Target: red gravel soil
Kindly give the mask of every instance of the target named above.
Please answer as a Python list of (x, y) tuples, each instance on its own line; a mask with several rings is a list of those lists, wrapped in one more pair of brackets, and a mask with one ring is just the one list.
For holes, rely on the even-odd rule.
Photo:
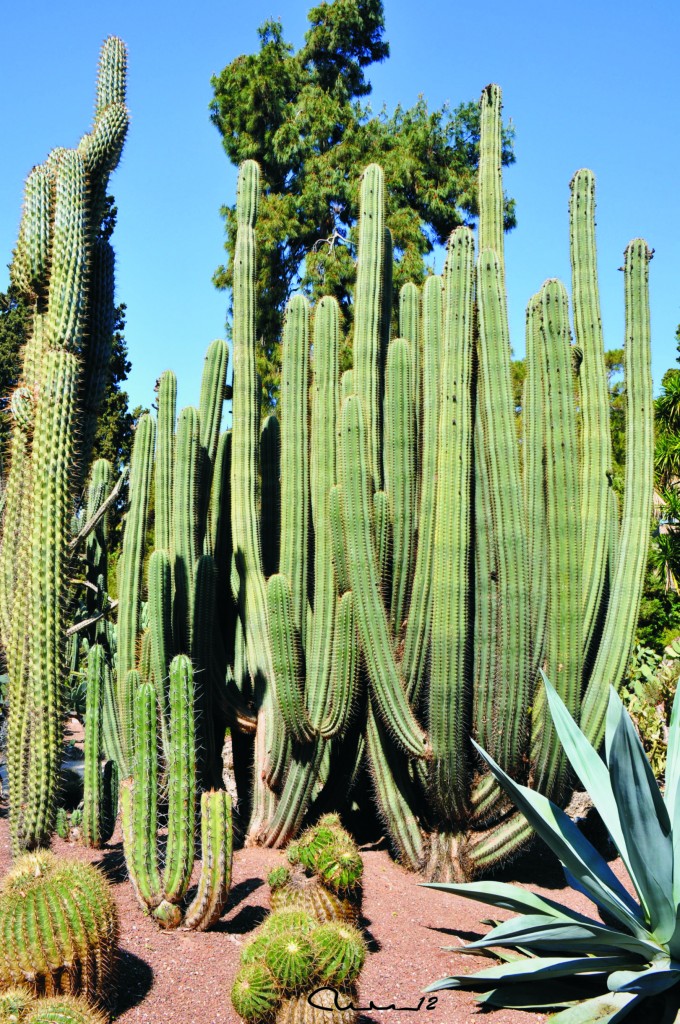
[[(228, 907), (217, 927), (211, 932), (162, 931), (141, 911), (126, 875), (119, 830), (103, 851), (94, 851), (54, 838), (53, 849), (58, 854), (100, 865), (113, 884), (121, 921), (118, 1004), (115, 1019), (123, 1024), (239, 1024), (231, 1004), (230, 993), (243, 943), (268, 911), (268, 888), (265, 880), (269, 870), (284, 860), (281, 851), (248, 848), (235, 851), (231, 892)], [(477, 939), (488, 929), (481, 922), (491, 914), (498, 920), (511, 915), (453, 895), (418, 886), (418, 878), (393, 862), (384, 848), (362, 849), (365, 866), (363, 924), (371, 952), (361, 977), (360, 1002), (365, 1007), (371, 999), (376, 1006), (396, 1005), (394, 1010), (371, 1010), (362, 1014), (361, 1024), (458, 1024), (476, 1020), (490, 1024), (530, 1024), (548, 1019), (543, 1014), (501, 1009), (488, 1014), (478, 1008), (471, 992), (441, 991), (429, 1010), (425, 999), (419, 1011), (403, 1009), (418, 1006), (424, 986), (447, 975), (469, 973), (490, 962), (441, 949)], [(589, 901), (565, 887), (559, 866), (547, 849), (536, 846), (532, 852), (502, 870), (504, 880), (517, 882), (592, 915)], [(11, 865), (6, 806), (0, 806), (0, 878)], [(613, 863), (616, 873), (623, 877), (620, 863)]]

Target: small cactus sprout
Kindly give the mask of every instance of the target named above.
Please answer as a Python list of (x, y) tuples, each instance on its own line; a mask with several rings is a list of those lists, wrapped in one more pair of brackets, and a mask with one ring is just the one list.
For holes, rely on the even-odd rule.
[(279, 866), (270, 872), (267, 879), (267, 883), (272, 891), (274, 891), (280, 888), (290, 881), (291, 873), (285, 866)]
[(265, 954), (265, 962), (281, 989), (289, 993), (301, 990), (309, 985), (315, 973), (314, 952), (309, 939), (303, 935), (292, 933), (273, 936)]
[(280, 997), (279, 989), (273, 975), (263, 963), (254, 963), (243, 966), (239, 971), (235, 979), (231, 994), (232, 1001), (234, 1008), (239, 1015), (247, 1021), (257, 1021), (271, 1017)]
[(318, 866), (319, 876), (325, 884), (337, 891), (352, 889), (360, 884), (363, 873), (363, 862), (357, 850), (349, 848), (345, 849), (334, 846), (322, 852), (319, 857)]
[(22, 856), (0, 885), (0, 933), (2, 937), (2, 956), (0, 960), (0, 991), (22, 985), (37, 995), (65, 993), (85, 996), (91, 1003), (104, 1003), (111, 994), (119, 927), (116, 907), (107, 882), (96, 868), (78, 862), (62, 859), (46, 850)]
[(321, 926), (315, 930), (310, 939), (315, 956), (315, 960), (319, 982), (336, 987), (341, 984), (349, 984), (356, 980), (364, 964), (366, 953), (366, 944), (360, 932), (350, 925), (332, 922)]

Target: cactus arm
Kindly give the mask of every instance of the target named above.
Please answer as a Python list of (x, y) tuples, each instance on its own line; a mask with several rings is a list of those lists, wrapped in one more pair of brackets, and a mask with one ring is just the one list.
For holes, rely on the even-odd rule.
[(159, 709), (163, 753), (166, 760), (169, 755), (169, 741), (168, 724), (169, 712), (167, 692), (167, 685), (169, 666), (173, 655), (172, 644), (172, 577), (170, 559), (166, 551), (157, 549), (150, 556), (148, 566), (148, 595), (149, 625), (151, 641), (151, 667), (153, 680), (156, 690)]
[(342, 506), (342, 494), (340, 486), (336, 484), (329, 489), (329, 518), (331, 534), (332, 554), (334, 569), (339, 593), (343, 593), (350, 588), (342, 524), (343, 519)]
[(505, 281), (504, 258), (504, 232), (502, 171), (501, 90), (496, 84), (490, 84), (483, 90), (480, 101), (480, 141), (479, 164), (479, 253), (492, 249), (496, 254), (501, 271), (501, 289), (504, 293)]
[(306, 651), (307, 669), (307, 703), (312, 724), (318, 730), (326, 713), (331, 680), (333, 636), (335, 615), (336, 584), (333, 560), (332, 525), (330, 519), (329, 495), (337, 480), (336, 449), (337, 418), (339, 397), (338, 372), (339, 311), (336, 300), (323, 297), (316, 310), (314, 319), (310, 467), (310, 489), (314, 543), (314, 603), (312, 623)]
[(173, 543), (173, 519), (172, 506), (176, 403), (177, 381), (173, 371), (165, 371), (160, 378), (158, 388), (158, 404), (157, 445), (155, 467), (155, 501), (154, 506), (155, 520), (155, 548), (171, 554)]
[(451, 235), (445, 272), (445, 320), (440, 387), (440, 407), (436, 483), (436, 515), (432, 577), (432, 620), (429, 704), (429, 729), (434, 754), (429, 791), (436, 809), (449, 820), (464, 813), (467, 799), (467, 767), (465, 703), (464, 694), (469, 685), (469, 651), (466, 639), (469, 627), (469, 586), (471, 551), (470, 492), (471, 488), (472, 406), (470, 396), (472, 365), (472, 329), (473, 239), (469, 229), (458, 229)]
[(424, 679), (430, 635), (430, 626), (432, 606), (431, 579), (434, 537), (438, 418), (440, 353), (443, 311), (442, 302), (442, 278), (433, 275), (426, 280), (423, 291), (423, 310), (422, 383), (423, 405), (421, 416), (420, 455), (420, 498), (418, 516), (418, 537), (411, 595), (404, 642), (403, 668), (410, 702), (415, 703)]
[(158, 868), (156, 839), (158, 790), (157, 713), (156, 693), (153, 685), (146, 683), (138, 687), (135, 699), (135, 723), (136, 741), (134, 759), (134, 780), (124, 780), (121, 790), (125, 857), (129, 873), (143, 909), (157, 907), (162, 900), (161, 881)]
[(416, 439), (414, 456), (415, 464), (414, 478), (416, 489), (414, 496), (415, 504), (415, 527), (418, 528), (419, 519), (420, 497), (418, 488), (421, 480), (421, 461), (424, 449), (421, 433), (421, 425), (423, 387), (422, 370), (423, 356), (422, 352), (423, 340), (421, 327), (420, 292), (415, 284), (408, 282), (402, 286), (399, 295), (399, 337), (406, 339), (410, 344), (412, 356), (412, 377), (414, 392), (415, 435)]
[(595, 235), (595, 182), (592, 172), (583, 169), (576, 172), (570, 184), (570, 225), (573, 313), (576, 343), (583, 352), (579, 375), (581, 426), (581, 490), (583, 561), (583, 580), (582, 589), (584, 605), (583, 639), (587, 653), (599, 615), (603, 594), (607, 562), (609, 518), (607, 512), (609, 501), (608, 473), (611, 469), (612, 452), (609, 425), (609, 400), (599, 297)]
[(188, 908), (183, 923), (183, 928), (204, 931), (217, 922), (225, 908), (231, 883), (233, 836), (231, 799), (228, 793), (221, 791), (211, 791), (201, 794), (201, 805), (202, 865), (196, 894)]
[(370, 466), (361, 397), (355, 395), (347, 398), (342, 406), (340, 432), (340, 480), (345, 504), (344, 531), (348, 556), (347, 560), (351, 587), (354, 594), (359, 632), (371, 683), (371, 689), (382, 717), (400, 748), (411, 756), (422, 757), (428, 756), (427, 738), (415, 719), (407, 701), (391, 645), (386, 614), (378, 588), (379, 573), (373, 539), (373, 525), (369, 508)]
[(125, 701), (129, 693), (126, 687), (127, 673), (135, 667), (137, 641), (140, 627), (140, 616), (143, 558), (147, 522), (155, 436), (155, 422), (150, 415), (144, 414), (137, 425), (133, 447), (129, 485), (130, 503), (126, 520), (119, 570), (119, 595), (117, 637), (117, 667), (119, 684), (118, 707), (118, 719), (122, 734), (121, 745), (126, 766), (131, 763), (134, 750), (133, 707)]
[(88, 652), (85, 734), (85, 751), (83, 809), (81, 832), (85, 846), (97, 848), (102, 842), (103, 784), (101, 765), (103, 684), (106, 670), (105, 651), (101, 645), (95, 643)]
[(626, 247), (624, 264), (625, 278), (626, 329), (624, 352), (624, 366), (626, 386), (626, 460), (622, 522), (617, 561), (614, 571), (608, 608), (599, 648), (583, 700), (580, 726), (590, 743), (597, 746), (602, 740), (606, 707), (605, 694), (610, 686), (619, 687), (628, 661), (640, 604), (648, 547), (653, 488), (653, 406), (650, 361), (650, 330), (648, 280), (650, 252), (643, 239), (635, 239)]
[[(583, 608), (581, 586), (582, 549), (579, 466), (573, 455), (577, 448), (573, 371), (569, 334), (568, 301), (564, 287), (557, 281), (547, 281), (539, 295), (540, 324), (539, 355), (543, 393), (545, 440), (545, 524), (548, 598), (545, 652), (547, 673), (572, 715), (577, 714), (583, 675)], [(546, 705), (543, 701), (534, 711), (533, 730), (539, 729), (540, 746), (533, 751), (535, 786), (559, 801), (564, 788), (566, 764), (563, 752), (556, 738)]]
[(309, 449), (308, 420), (309, 304), (302, 295), (294, 295), (287, 305), (283, 331), (280, 397), (281, 407), (281, 506), (280, 571), (288, 579), (291, 590), (293, 622), (300, 636), (302, 651), (306, 651), (307, 615), (307, 587), (309, 536)]
[(81, 476), (89, 466), (98, 424), (98, 417), (104, 401), (109, 379), (109, 366), (113, 349), (113, 340), (115, 324), (114, 283), (115, 258), (113, 249), (109, 242), (98, 239), (90, 247), (90, 266), (88, 324), (87, 332), (88, 336), (85, 356), (84, 379), (82, 383), (83, 402), (82, 407), (83, 422), (79, 454)]
[(415, 868), (423, 861), (425, 852), (422, 835), (413, 811), (414, 797), (412, 784), (401, 758), (373, 710), (369, 706), (366, 733), (366, 742), (370, 760), (370, 769), (376, 801), (380, 815), (387, 824), (392, 845), (400, 861)]
[(282, 574), (276, 574), (267, 581), (267, 593), (268, 613), (277, 703), (287, 731), (299, 743), (309, 742), (314, 738), (316, 731), (310, 720), (304, 701), (300, 638), (295, 625), (292, 594), (289, 580)]
[(282, 741), (271, 688), (272, 668), (268, 637), (266, 593), (260, 545), (258, 508), (259, 387), (255, 366), (255, 243), (254, 230), (260, 186), (258, 165), (247, 160), (241, 167), (237, 192), (237, 234), (234, 270), (233, 304), (234, 308), (234, 370), (232, 418), (231, 509), (234, 567), (232, 583), (245, 635), (246, 656), (249, 672), (256, 685), (255, 693), (258, 721), (255, 745), (256, 776), (254, 783), (251, 834), (259, 834), (273, 813), (273, 797), (261, 772), (270, 777), (273, 768), (272, 759), (281, 760)]
[(385, 381), (383, 452), (384, 456), (384, 476), (392, 527), (392, 585), (390, 618), (393, 635), (400, 638), (405, 617), (410, 587), (415, 544), (415, 510), (416, 390), (413, 372), (413, 349), (418, 346), (403, 339), (393, 339), (388, 348)]
[(199, 755), (198, 759), (200, 774), (206, 788), (218, 784), (221, 773), (219, 753), (216, 742), (224, 737), (217, 737), (215, 710), (215, 636), (217, 628), (216, 613), (217, 572), (214, 558), (208, 554), (202, 554), (197, 564), (193, 605), (194, 617), (192, 632), (192, 663), (197, 683), (195, 700), (196, 706)]
[(392, 543), (390, 513), (388, 494), (383, 490), (375, 492), (373, 496), (373, 517), (377, 563), (379, 592), (382, 601), (389, 605), (390, 583), (391, 575), (390, 566), (392, 550)]
[(358, 639), (356, 633), (356, 626), (352, 591), (347, 591), (337, 598), (333, 636), (332, 683), (326, 714), (320, 728), (320, 734), (325, 739), (344, 734), (352, 718), (358, 704), (359, 664)]
[(198, 491), (199, 495), (198, 513), (199, 545), (206, 554), (212, 554), (210, 520), (212, 513), (210, 497), (225, 396), (229, 353), (227, 343), (221, 339), (216, 339), (209, 346), (205, 357), (199, 404), (200, 446)]
[(174, 559), (173, 572), (175, 589), (173, 613), (173, 627), (174, 645), (177, 651), (188, 654), (191, 650), (192, 636), (194, 588), (200, 547), (199, 542), (199, 488), (200, 454), (199, 417), (196, 408), (188, 407), (181, 410), (178, 419), (175, 454), (173, 508), (173, 545)]
[(381, 309), (384, 287), (385, 230), (384, 221), (384, 173), (378, 165), (372, 163), (364, 170), (361, 186), (358, 255), (355, 295), (355, 311), (353, 357), (353, 385), (363, 402), (368, 442), (369, 472), (373, 491), (381, 488), (379, 376), (381, 337)]
[[(170, 667), (169, 701), (170, 707), (170, 751), (168, 805), (168, 838), (166, 860), (163, 876), (163, 891), (165, 900), (171, 903), (178, 903), (184, 895), (189, 885), (194, 859), (194, 843), (196, 812), (196, 754), (193, 668), (187, 655), (178, 655), (173, 660)], [(152, 817), (154, 836), (155, 841), (156, 818)]]

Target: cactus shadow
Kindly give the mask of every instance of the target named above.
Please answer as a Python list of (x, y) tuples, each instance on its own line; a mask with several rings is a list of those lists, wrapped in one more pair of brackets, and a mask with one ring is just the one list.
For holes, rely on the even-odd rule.
[[(267, 908), (261, 905), (247, 904), (240, 909), (236, 915), (228, 920), (222, 918), (211, 930), (233, 934), (245, 934), (251, 932), (261, 924), (269, 912)], [(224, 915), (229, 914), (253, 893), (264, 885), (263, 879), (258, 877), (251, 877), (240, 882), (231, 888), (225, 909)]]
[(148, 994), (153, 984), (154, 972), (152, 968), (147, 962), (125, 949), (118, 949), (118, 973), (119, 979), (125, 978), (125, 986), (120, 985), (118, 997), (115, 1002), (116, 1016), (120, 1016), (140, 1003)]
[(122, 842), (117, 842), (112, 844), (107, 844), (104, 850), (104, 854), (99, 863), (99, 867), (109, 881), (114, 884), (120, 884), (128, 881), (128, 873), (124, 855)]

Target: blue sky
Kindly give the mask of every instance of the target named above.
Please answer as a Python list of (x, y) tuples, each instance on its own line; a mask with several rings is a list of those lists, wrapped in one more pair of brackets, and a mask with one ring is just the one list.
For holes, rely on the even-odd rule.
[[(482, 5), (443, 4), (440, 0), (385, 0), (386, 30), (392, 57), (370, 70), (374, 107), (413, 104), (421, 92), (433, 107), (477, 98), (483, 86), (493, 80), (503, 88), (504, 112), (515, 123), (517, 164), (506, 172), (506, 188), (517, 200), (518, 227), (507, 239), (507, 277), (513, 347), (523, 353), (524, 304), (547, 276), (569, 281), (567, 208), (570, 176), (581, 166), (593, 168), (598, 182), (598, 248), (606, 347), (620, 347), (623, 336), (623, 277), (617, 272), (627, 240), (641, 234), (657, 252), (650, 268), (654, 385), (675, 359), (675, 327), (680, 321), (680, 206), (677, 186), (680, 151), (678, 123), (680, 8), (667, 0), (564, 2), (488, 0)], [(127, 387), (133, 403), (151, 403), (155, 378), (169, 366), (178, 373), (180, 403), (197, 403), (203, 354), (210, 340), (223, 335), (227, 298), (211, 285), (212, 270), (224, 259), (220, 204), (233, 201), (236, 173), (222, 151), (219, 135), (209, 122), (210, 76), (239, 55), (257, 49), (257, 26), (269, 16), (282, 18), (286, 37), (298, 47), (306, 27), (307, 1), (253, 0), (248, 4), (194, 0), (193, 11), (174, 0), (118, 0), (112, 5), (82, 0), (36, 0), (3, 10), (3, 58), (0, 64), (0, 112), (4, 141), (0, 170), (0, 291), (8, 284), (6, 268), (17, 233), (24, 176), (56, 145), (74, 145), (91, 121), (97, 53), (105, 35), (119, 34), (129, 46), (129, 104), (132, 122), (123, 160), (111, 183), (120, 213), (114, 240), (117, 256), (117, 298), (128, 306), (126, 336), (133, 367)]]

